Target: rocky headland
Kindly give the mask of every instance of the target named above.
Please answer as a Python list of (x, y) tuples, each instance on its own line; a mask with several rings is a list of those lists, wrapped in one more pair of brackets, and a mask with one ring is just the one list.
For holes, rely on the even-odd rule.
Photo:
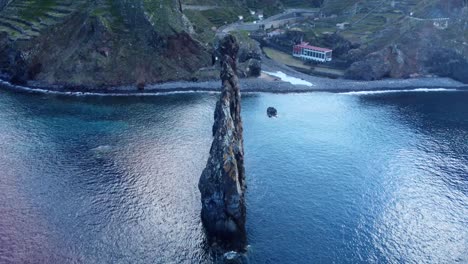
[(193, 73), (199, 69), (210, 65), (210, 50), (191, 33), (191, 26), (179, 6), (178, 1), (167, 0), (163, 1), (129, 1), (119, 0), (111, 1), (101, 0), (93, 1), (87, 0), (41, 1), (15, 0), (0, 2), (0, 68), (3, 78), (17, 84), (31, 83), (45, 87), (57, 85), (78, 90), (86, 88), (97, 89), (104, 87), (127, 85), (143, 88), (146, 84), (177, 80), (191, 80)]
[(244, 164), (243, 133), (241, 114), (241, 98), (236, 69), (239, 46), (236, 40), (232, 35), (227, 35), (220, 43), (222, 92), (214, 113), (213, 140), (208, 161), (199, 181), (199, 187), (202, 205), (201, 218), (209, 239), (226, 249), (240, 251), (244, 250), (246, 243), (246, 234), (245, 225), (246, 217), (245, 194), (246, 188)]

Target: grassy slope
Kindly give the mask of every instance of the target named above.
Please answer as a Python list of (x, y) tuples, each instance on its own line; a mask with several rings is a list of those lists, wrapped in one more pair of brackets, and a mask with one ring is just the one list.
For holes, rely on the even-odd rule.
[(190, 79), (193, 72), (209, 63), (209, 54), (186, 34), (181, 14), (176, 1), (168, 0), (160, 2), (145, 0), (139, 5), (118, 0), (66, 0), (62, 1), (48, 0), (17, 0), (0, 13), (0, 31), (6, 32), (12, 41), (21, 40), (14, 45), (28, 55), (26, 59), (29, 66), (41, 70), (31, 77), (41, 82), (74, 85), (115, 85), (153, 82), (182, 79)]

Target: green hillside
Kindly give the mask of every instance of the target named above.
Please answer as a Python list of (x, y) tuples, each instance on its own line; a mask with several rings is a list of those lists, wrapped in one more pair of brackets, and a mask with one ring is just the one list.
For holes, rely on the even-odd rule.
[[(308, 8), (321, 6), (323, 17), (296, 25), (304, 34), (306, 40), (329, 46), (340, 46), (338, 54), (348, 55), (349, 49), (341, 47), (341, 39), (360, 47), (343, 59), (350, 63), (385, 47), (416, 42), (423, 46), (421, 41), (409, 38), (420, 34), (423, 39), (434, 39), (433, 43), (424, 43), (428, 46), (439, 45), (467, 57), (466, 9), (467, 0), (408, 0), (392, 1), (370, 0), (314, 0), (310, 1), (290, 0), (157, 0), (0, 0), (0, 72), (18, 80), (38, 82), (42, 85), (59, 84), (74, 86), (96, 86), (150, 83), (173, 80), (192, 79), (196, 71), (211, 64), (210, 52), (217, 30), (226, 25), (238, 21), (241, 15), (245, 21), (258, 20), (258, 14), (263, 13), (265, 17), (280, 13), (289, 8)], [(434, 29), (433, 21), (423, 20), (438, 17), (450, 17), (450, 26), (443, 30)], [(416, 69), (418, 61), (426, 58), (416, 57), (414, 49), (408, 49), (413, 63), (411, 67)], [(351, 26), (343, 30), (337, 30), (337, 23), (349, 22)], [(326, 37), (335, 33), (339, 35), (339, 39)], [(286, 48), (291, 46), (290, 39), (284, 41)]]

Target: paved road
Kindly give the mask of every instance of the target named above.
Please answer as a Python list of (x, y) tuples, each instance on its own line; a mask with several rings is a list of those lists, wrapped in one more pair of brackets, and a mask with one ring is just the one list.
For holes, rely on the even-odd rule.
[(266, 28), (270, 28), (269, 24), (279, 21), (285, 20), (292, 19), (296, 17), (295, 13), (310, 14), (315, 14), (319, 12), (319, 9), (301, 9), (295, 8), (297, 9), (288, 9), (281, 13), (267, 18), (263, 20), (250, 23), (245, 23), (240, 21), (221, 27), (218, 31), (218, 35), (226, 34), (232, 31), (244, 30), (247, 31), (255, 31), (262, 27)]

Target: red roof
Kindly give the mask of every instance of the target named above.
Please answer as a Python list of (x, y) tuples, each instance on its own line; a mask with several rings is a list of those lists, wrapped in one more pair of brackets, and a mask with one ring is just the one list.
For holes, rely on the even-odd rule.
[(331, 52), (332, 50), (327, 48), (323, 48), (309, 45), (309, 43), (304, 43), (306, 42), (296, 45), (296, 47), (304, 48), (318, 51), (325, 52)]

